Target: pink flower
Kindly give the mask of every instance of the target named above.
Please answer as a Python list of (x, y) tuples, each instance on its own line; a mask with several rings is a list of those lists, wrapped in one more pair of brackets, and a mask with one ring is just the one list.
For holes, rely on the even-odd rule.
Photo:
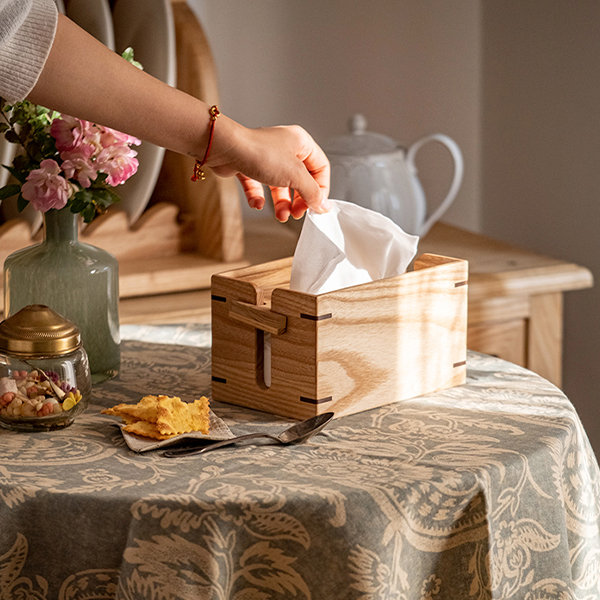
[(136, 173), (138, 168), (138, 161), (135, 157), (138, 153), (125, 144), (121, 145), (116, 144), (108, 147), (101, 151), (96, 160), (97, 171), (108, 174), (106, 181), (110, 186), (115, 186), (123, 183), (130, 177)]
[(97, 176), (97, 172), (94, 166), (90, 160), (82, 156), (74, 157), (63, 161), (62, 168), (67, 179), (75, 178), (83, 188), (87, 188), (91, 186), (91, 181), (95, 180)]
[(63, 115), (53, 121), (50, 128), (50, 134), (54, 137), (57, 149), (61, 154), (61, 159), (66, 160), (81, 157), (90, 158), (101, 149), (100, 133), (95, 125), (87, 121), (81, 120), (67, 115)]
[(101, 131), (101, 143), (104, 148), (117, 144), (117, 145), (121, 145), (125, 144), (130, 145), (139, 145), (142, 143), (139, 139), (132, 136), (101, 125), (100, 129)]
[(61, 170), (58, 164), (53, 159), (46, 159), (41, 162), (39, 169), (32, 170), (27, 177), (21, 189), (22, 196), (32, 204), (35, 209), (44, 212), (50, 209), (60, 209), (65, 206), (72, 192), (72, 188), (65, 178), (60, 175)]
[(50, 132), (55, 140), (58, 151), (70, 150), (80, 143), (83, 136), (83, 122), (73, 117), (64, 115), (52, 121)]

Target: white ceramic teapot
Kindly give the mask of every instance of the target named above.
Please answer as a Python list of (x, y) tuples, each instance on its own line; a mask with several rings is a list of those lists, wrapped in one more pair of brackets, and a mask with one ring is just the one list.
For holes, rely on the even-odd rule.
[[(334, 138), (323, 145), (331, 164), (331, 198), (345, 200), (379, 212), (389, 217), (408, 233), (424, 236), (435, 222), (440, 219), (455, 199), (463, 178), (463, 157), (458, 145), (448, 136), (441, 134), (431, 134), (416, 141), (407, 149), (400, 146), (390, 137), (366, 131), (366, 119), (361, 115), (354, 115), (349, 122), (350, 133)], [(454, 164), (453, 179), (446, 197), (433, 212), (428, 215), (425, 195), (418, 179), (415, 158), (419, 149), (427, 143), (434, 141), (443, 144), (451, 154)]]

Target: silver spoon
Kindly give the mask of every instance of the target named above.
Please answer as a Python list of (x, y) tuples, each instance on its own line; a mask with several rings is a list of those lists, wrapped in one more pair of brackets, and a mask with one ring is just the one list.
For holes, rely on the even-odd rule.
[(200, 447), (191, 447), (179, 448), (165, 451), (162, 456), (169, 457), (187, 456), (198, 454), (246, 440), (261, 438), (268, 438), (285, 445), (299, 443), (304, 441), (324, 428), (334, 416), (334, 412), (328, 412), (310, 418), (295, 424), (276, 435), (263, 432), (246, 434)]

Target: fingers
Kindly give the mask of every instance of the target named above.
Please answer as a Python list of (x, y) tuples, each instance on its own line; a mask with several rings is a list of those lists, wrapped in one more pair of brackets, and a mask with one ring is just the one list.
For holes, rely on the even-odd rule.
[[(311, 152), (304, 160), (304, 164), (314, 181), (319, 185), (320, 193), (318, 204), (320, 204), (329, 197), (330, 175), (330, 163), (322, 149), (318, 145), (314, 144)], [(305, 196), (304, 199), (310, 208), (316, 208)]]
[(308, 207), (306, 203), (299, 193), (295, 191), (294, 196), (291, 207), (291, 216), (295, 219), (299, 219), (303, 216), (306, 211)]
[(292, 204), (290, 190), (289, 188), (283, 187), (270, 186), (271, 194), (273, 201), (274, 209), (276, 218), (281, 222), (286, 222), (288, 219), (292, 211)]
[(251, 208), (254, 208), (259, 210), (263, 208), (265, 203), (265, 199), (264, 190), (262, 184), (238, 172), (237, 177), (241, 184), (248, 203)]
[[(265, 201), (264, 190), (262, 184), (244, 175), (238, 173), (237, 177), (241, 184), (248, 203), (250, 207), (260, 210), (264, 207)], [(292, 204), (290, 190), (282, 187), (270, 186), (271, 194), (276, 218), (282, 222), (286, 222), (292, 212)], [(302, 216), (307, 207), (301, 198), (299, 201), (295, 201), (296, 206), (294, 217), (297, 218), (296, 215)], [(298, 210), (298, 206), (303, 207)]]
[[(323, 213), (328, 211), (327, 199), (329, 194), (330, 166), (326, 155), (305, 130), (297, 126), (286, 126), (252, 130), (242, 130), (248, 135), (245, 143), (236, 145), (234, 149), (243, 148), (241, 164), (237, 165), (237, 176), (242, 186), (249, 205), (257, 209), (263, 209), (265, 202), (263, 183), (269, 185), (276, 218), (284, 223), (291, 216), (296, 219), (300, 219), (309, 208), (318, 213)], [(217, 174), (222, 174), (223, 165), (210, 165)], [(293, 189), (293, 200), (291, 195)]]
[(324, 152), (305, 131), (302, 132), (306, 137), (306, 154), (298, 156), (303, 162), (303, 167), (299, 172), (299, 180), (292, 185), (295, 190), (294, 201), (291, 214), (298, 219), (308, 207), (318, 213), (322, 213), (328, 211), (327, 200), (329, 194), (330, 176), (330, 164)]
[[(299, 177), (299, 183), (294, 188), (294, 197), (291, 209), (292, 216), (297, 219), (301, 217), (308, 208), (317, 213), (325, 213), (329, 208), (328, 198), (329, 178), (327, 173), (324, 174), (323, 184), (320, 184), (318, 177), (322, 176), (321, 170), (314, 175), (305, 169)], [(329, 168), (329, 163), (322, 170), (328, 172)]]

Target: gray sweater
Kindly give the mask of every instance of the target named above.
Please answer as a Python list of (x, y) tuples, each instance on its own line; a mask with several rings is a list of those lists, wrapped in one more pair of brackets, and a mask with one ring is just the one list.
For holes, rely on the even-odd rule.
[(0, 0), (0, 96), (11, 102), (25, 98), (36, 84), (50, 50), (55, 35), (58, 16), (58, 12), (53, 0)]

